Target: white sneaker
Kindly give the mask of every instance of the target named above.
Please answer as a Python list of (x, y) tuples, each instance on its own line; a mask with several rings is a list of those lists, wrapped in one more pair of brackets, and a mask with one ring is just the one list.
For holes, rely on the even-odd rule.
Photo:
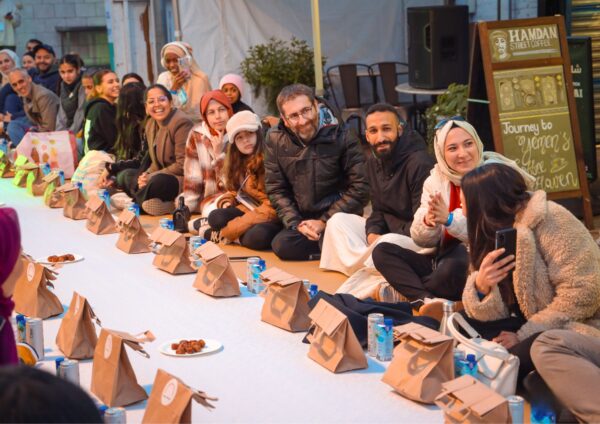
[(198, 217), (200, 218), (190, 219), (188, 223), (188, 229), (190, 233), (195, 234), (203, 235), (203, 233), (199, 233), (200, 228), (203, 227), (208, 226), (208, 218), (202, 217)]
[(111, 204), (115, 209), (122, 210), (126, 208), (132, 203), (133, 203), (133, 199), (130, 197), (124, 192), (120, 192), (113, 194), (110, 198), (110, 202)]
[(408, 302), (408, 299), (404, 296), (392, 286), (386, 282), (380, 285), (378, 292), (378, 302), (396, 303), (403, 302)]

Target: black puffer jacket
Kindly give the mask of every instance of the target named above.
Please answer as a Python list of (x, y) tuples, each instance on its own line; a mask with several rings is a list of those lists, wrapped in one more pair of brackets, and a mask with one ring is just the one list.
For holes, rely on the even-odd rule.
[(304, 143), (280, 122), (279, 126), (270, 130), (267, 136), (265, 151), (266, 190), (270, 200), (286, 228), (294, 228), (302, 221), (308, 219), (319, 219), (326, 221), (336, 212), (361, 214), (368, 200), (368, 185), (364, 165), (365, 159), (357, 138), (343, 125), (330, 125), (322, 127), (308, 144)]

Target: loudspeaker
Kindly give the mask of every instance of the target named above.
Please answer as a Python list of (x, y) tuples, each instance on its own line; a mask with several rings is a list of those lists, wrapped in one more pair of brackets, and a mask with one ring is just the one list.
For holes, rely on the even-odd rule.
[(443, 89), (453, 82), (464, 84), (468, 83), (468, 27), (468, 6), (433, 6), (431, 7), (422, 7), (408, 8), (407, 14), (409, 43), (409, 84), (415, 88), (430, 89)]

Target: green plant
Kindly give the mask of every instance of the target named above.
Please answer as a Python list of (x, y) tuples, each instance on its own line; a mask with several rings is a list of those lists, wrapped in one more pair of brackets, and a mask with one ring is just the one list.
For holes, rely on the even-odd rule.
[(436, 103), (427, 109), (425, 113), (427, 126), (427, 143), (432, 147), (435, 132), (434, 127), (441, 119), (457, 116), (466, 117), (468, 92), (468, 85), (452, 83), (448, 87), (446, 92), (437, 97)]
[[(254, 96), (264, 93), (270, 112), (277, 114), (276, 98), (281, 89), (287, 85), (295, 83), (301, 83), (311, 87), (315, 87), (313, 60), (313, 49), (309, 47), (306, 41), (293, 38), (289, 41), (284, 41), (272, 37), (267, 44), (261, 44), (250, 47), (247, 56), (241, 63), (241, 70), (245, 79), (253, 88)], [(325, 58), (323, 58), (323, 66), (325, 63)]]

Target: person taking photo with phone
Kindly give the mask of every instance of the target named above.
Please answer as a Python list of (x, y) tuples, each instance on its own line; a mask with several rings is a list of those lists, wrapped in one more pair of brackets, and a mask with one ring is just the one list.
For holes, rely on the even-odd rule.
[[(513, 168), (502, 164), (486, 164), (471, 171), (463, 177), (461, 187), (462, 209), (467, 221), (471, 268), (462, 298), (468, 321), (483, 337), (497, 342), (521, 359), (520, 376), (533, 369), (529, 353), (531, 344), (541, 332), (552, 329), (567, 329), (600, 338), (600, 249), (582, 223), (565, 208), (547, 199), (546, 193), (541, 190), (529, 192), (522, 175)], [(495, 249), (496, 232), (509, 228), (516, 229), (515, 254), (501, 258), (506, 248)]]

